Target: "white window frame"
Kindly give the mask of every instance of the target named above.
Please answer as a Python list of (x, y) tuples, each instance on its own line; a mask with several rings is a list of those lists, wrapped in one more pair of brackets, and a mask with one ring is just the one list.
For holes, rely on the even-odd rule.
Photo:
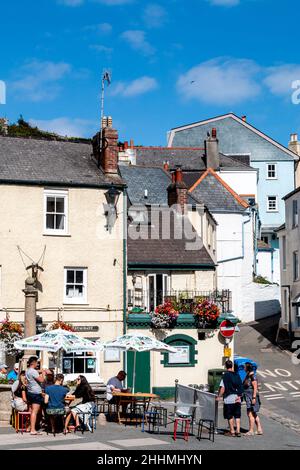
[(300, 328), (300, 307), (298, 306), (296, 306), (295, 309), (295, 316), (296, 328)]
[(293, 281), (295, 282), (299, 280), (299, 251), (297, 250), (296, 249), (293, 253)]
[[(293, 229), (298, 227), (299, 221), (299, 206), (297, 198), (292, 201), (292, 227)], [(297, 211), (295, 212), (294, 210), (296, 206)]]
[(154, 280), (154, 310), (157, 306), (157, 275), (162, 275), (163, 285), (163, 292), (162, 299), (164, 303), (165, 298), (170, 290), (170, 275), (166, 273), (152, 273), (147, 275), (147, 293), (148, 291), (147, 308), (149, 312), (150, 310), (150, 279), (153, 278)]
[[(272, 195), (268, 195), (267, 198), (267, 212), (278, 212), (278, 196)], [(269, 198), (275, 198), (275, 201), (276, 205), (275, 209), (270, 209), (270, 204), (269, 206), (270, 201)]]
[[(44, 215), (43, 213), (44, 221), (44, 234), (49, 235), (67, 235), (68, 233), (68, 191), (64, 190), (57, 190), (45, 189), (44, 192)], [(63, 198), (64, 200), (64, 212), (65, 218), (64, 229), (51, 229), (47, 228), (47, 198), (49, 197), (56, 197)]]
[(286, 271), (287, 269), (287, 244), (286, 235), (283, 235), (282, 238), (282, 267), (283, 271)]
[[(278, 179), (277, 172), (277, 163), (267, 163), (267, 177), (266, 179), (270, 180), (274, 180)], [(274, 172), (275, 176), (269, 176), (270, 171), (271, 172)], [(274, 169), (270, 169), (271, 166), (275, 168)]]
[[(75, 267), (69, 266), (64, 268), (64, 303), (67, 304), (71, 304), (75, 305), (80, 304), (87, 304), (87, 268), (85, 267)], [(83, 296), (81, 297), (67, 297), (66, 290), (67, 284), (67, 271), (72, 271), (70, 270), (77, 271), (83, 271)], [(75, 281), (74, 284), (76, 284)]]

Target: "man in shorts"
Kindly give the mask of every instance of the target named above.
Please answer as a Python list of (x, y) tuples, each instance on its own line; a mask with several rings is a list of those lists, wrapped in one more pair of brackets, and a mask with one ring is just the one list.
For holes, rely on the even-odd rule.
[(241, 411), (241, 399), (243, 395), (243, 386), (239, 374), (235, 373), (232, 360), (227, 360), (225, 364), (226, 372), (225, 372), (221, 381), (218, 395), (217, 399), (220, 400), (223, 396), (224, 402), (224, 419), (227, 419), (229, 424), (230, 429), (229, 433), (225, 433), (229, 436), (235, 437), (241, 437), (240, 427)]

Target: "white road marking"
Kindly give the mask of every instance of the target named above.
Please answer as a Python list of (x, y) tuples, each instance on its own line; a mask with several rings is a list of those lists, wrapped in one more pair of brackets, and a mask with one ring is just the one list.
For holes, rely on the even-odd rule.
[(282, 396), (278, 396), (276, 397), (264, 397), (268, 400), (273, 400), (284, 399), (284, 397)]

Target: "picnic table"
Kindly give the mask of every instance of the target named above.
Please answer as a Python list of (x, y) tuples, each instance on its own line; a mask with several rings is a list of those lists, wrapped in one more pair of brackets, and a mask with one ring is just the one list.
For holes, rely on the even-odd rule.
[(155, 399), (160, 397), (159, 396), (151, 393), (144, 393), (140, 392), (136, 393), (122, 392), (113, 392), (112, 394), (115, 399), (116, 403), (118, 422), (119, 424), (127, 418), (123, 418), (120, 411), (122, 407), (125, 408), (129, 405), (134, 408), (138, 405), (142, 406), (145, 412), (146, 410), (147, 412), (150, 402)]

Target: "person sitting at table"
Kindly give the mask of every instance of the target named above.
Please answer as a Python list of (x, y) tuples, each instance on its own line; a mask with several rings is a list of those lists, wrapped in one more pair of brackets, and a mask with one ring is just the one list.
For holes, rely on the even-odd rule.
[(19, 367), (19, 363), (15, 363), (14, 366), (14, 367), (7, 375), (7, 379), (10, 381), (14, 382), (18, 379)]
[(55, 380), (54, 384), (46, 386), (45, 391), (45, 395), (44, 399), (46, 406), (47, 404), (46, 414), (50, 416), (50, 421), (53, 434), (55, 431), (55, 415), (64, 415), (65, 411), (65, 403), (64, 401), (66, 396), (69, 392), (68, 388), (63, 386), (64, 378), (64, 374), (57, 374)]
[(13, 400), (12, 401), (12, 407), (17, 411), (23, 412), (28, 410), (28, 406), (26, 393), (27, 381), (25, 371), (22, 371), (19, 376), (19, 379), (18, 379), (13, 383), (11, 387)]
[(82, 402), (71, 409), (71, 410), (65, 421), (65, 432), (68, 432), (68, 427), (71, 417), (75, 418), (75, 423), (76, 429), (80, 429), (80, 425), (79, 418), (81, 414), (82, 419), (87, 428), (91, 431), (89, 423), (88, 415), (92, 413), (95, 406), (95, 395), (92, 389), (85, 376), (79, 375), (77, 379), (77, 386), (74, 393), (74, 398), (81, 398)]
[(106, 390), (106, 395), (107, 401), (111, 404), (115, 403), (115, 399), (113, 396), (113, 392), (125, 392), (128, 390), (123, 388), (123, 381), (124, 381), (127, 375), (125, 371), (122, 370), (115, 376), (109, 379), (107, 383)]

